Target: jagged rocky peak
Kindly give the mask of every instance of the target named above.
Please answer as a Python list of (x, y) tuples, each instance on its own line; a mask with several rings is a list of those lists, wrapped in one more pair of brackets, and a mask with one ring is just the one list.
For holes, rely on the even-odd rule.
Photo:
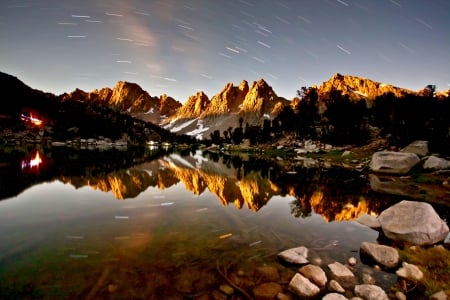
[(249, 89), (247, 81), (243, 80), (236, 88), (232, 83), (227, 83), (221, 92), (212, 97), (210, 104), (208, 108), (203, 114), (204, 118), (211, 115), (217, 115), (234, 112), (238, 112), (247, 94)]
[(178, 119), (183, 118), (195, 118), (199, 117), (202, 113), (202, 112), (206, 110), (210, 103), (210, 101), (208, 97), (203, 91), (199, 91), (194, 95), (190, 96), (184, 105), (180, 108), (179, 109), (176, 115), (177, 120)]
[(328, 81), (324, 82), (318, 89), (319, 98), (324, 99), (328, 99), (331, 92), (338, 90), (342, 95), (346, 96), (348, 95), (351, 100), (360, 100), (362, 99), (370, 101), (383, 94), (392, 93), (397, 97), (402, 97), (408, 94), (414, 94), (415, 92), (388, 84), (377, 82), (366, 78), (349, 75), (343, 75), (339, 73), (335, 73)]
[(254, 81), (249, 90), (246, 96), (242, 105), (241, 114), (250, 124), (257, 124), (261, 123), (263, 117), (268, 117), (270, 118), (276, 115), (282, 110), (284, 106), (289, 104), (289, 101), (276, 95), (271, 86), (269, 86), (263, 79), (257, 80), (259, 81)]
[(159, 107), (159, 98), (155, 97), (152, 97), (137, 84), (123, 81), (119, 81), (114, 88), (109, 103), (115, 106), (120, 110), (128, 110), (131, 112), (147, 111), (154, 107)]

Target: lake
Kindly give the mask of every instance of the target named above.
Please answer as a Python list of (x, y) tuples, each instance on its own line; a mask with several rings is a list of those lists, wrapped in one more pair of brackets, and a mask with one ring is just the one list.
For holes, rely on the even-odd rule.
[[(402, 199), (372, 192), (365, 176), (356, 171), (342, 168), (300, 167), (288, 170), (275, 160), (269, 161), (253, 156), (228, 156), (191, 151), (178, 153), (144, 150), (140, 152), (54, 149), (31, 149), (22, 152), (11, 152), (0, 163), (0, 298), (15, 299), (57, 298), (108, 299), (189, 299), (217, 293), (226, 277), (238, 279), (241, 287), (248, 292), (261, 281), (260, 267), (271, 266), (278, 270), (280, 282), (287, 284), (297, 268), (283, 264), (277, 259), (277, 253), (288, 248), (303, 246), (309, 247), (311, 259), (323, 267), (334, 261), (345, 263), (350, 256), (359, 259), (360, 242), (377, 240), (379, 233), (354, 222), (361, 213), (376, 214)], [(386, 290), (397, 280), (395, 275), (358, 263), (355, 269), (357, 276), (368, 271)], [(443, 218), (448, 215), (448, 208), (436, 208)]]

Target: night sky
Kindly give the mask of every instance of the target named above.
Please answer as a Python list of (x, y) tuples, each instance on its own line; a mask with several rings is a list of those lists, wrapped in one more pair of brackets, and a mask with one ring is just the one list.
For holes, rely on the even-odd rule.
[(291, 99), (295, 96), (296, 90), (303, 86), (319, 85), (336, 73), (360, 76), (414, 90), (418, 90), (429, 84), (436, 84), (438, 90), (450, 89), (450, 1), (444, 0), (237, 0), (146, 1), (142, 0), (48, 0), (16, 1), (0, 0), (0, 71), (16, 76), (31, 87), (56, 94), (73, 91), (77, 87), (87, 91), (108, 86), (112, 87), (120, 80), (135, 82), (155, 97), (165, 92), (181, 102), (201, 89), (211, 98), (228, 82), (239, 84), (244, 78), (250, 82), (263, 78), (272, 86), (278, 95)]

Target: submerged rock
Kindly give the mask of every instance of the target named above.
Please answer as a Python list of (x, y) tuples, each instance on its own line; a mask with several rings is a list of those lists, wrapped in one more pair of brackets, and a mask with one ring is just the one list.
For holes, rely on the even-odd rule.
[(441, 219), (430, 204), (422, 202), (410, 201), (404, 200), (390, 207), (382, 212), (378, 218), (381, 224), (382, 229), (387, 238), (394, 240), (398, 240), (417, 245), (431, 245), (444, 240), (449, 232), (449, 229), (446, 223)]
[(282, 286), (277, 283), (273, 282), (269, 282), (271, 283), (265, 283), (258, 285), (257, 286), (253, 288), (253, 294), (255, 298), (255, 299), (268, 300), (272, 299), (276, 299), (277, 295), (282, 292), (283, 289)]
[(288, 249), (279, 253), (278, 257), (283, 260), (290, 263), (301, 264), (305, 264), (309, 263), (308, 258), (307, 260), (308, 254), (308, 248), (307, 248), (303, 246), (299, 247)]
[(370, 164), (372, 171), (380, 173), (402, 175), (407, 173), (415, 166), (420, 162), (419, 158), (416, 154), (412, 153), (399, 152), (387, 151), (381, 151), (373, 154), (371, 163)]

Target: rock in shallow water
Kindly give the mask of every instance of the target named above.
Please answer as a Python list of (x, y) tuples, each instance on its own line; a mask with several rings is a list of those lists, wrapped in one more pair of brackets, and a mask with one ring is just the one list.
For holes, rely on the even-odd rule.
[(325, 286), (327, 282), (327, 278), (326, 274), (320, 267), (315, 265), (310, 264), (300, 268), (299, 271), (302, 275), (309, 279), (312, 282), (320, 287), (324, 287)]
[(334, 262), (334, 263), (328, 265), (329, 270), (330, 269), (332, 277), (341, 285), (345, 288), (353, 287), (357, 282), (357, 280), (355, 276), (347, 267), (342, 264), (338, 262)]
[(375, 261), (376, 263), (381, 265), (386, 268), (392, 268), (396, 267), (399, 263), (400, 259), (397, 249), (387, 246), (368, 242), (364, 242), (361, 244), (360, 251), (362, 256), (366, 256)]
[(309, 263), (308, 258), (307, 260), (308, 254), (308, 249), (302, 246), (300, 247), (288, 249), (279, 253), (278, 257), (283, 260), (290, 263), (301, 264), (305, 264)]
[(314, 284), (305, 277), (302, 275), (298, 273), (296, 273), (290, 282), (288, 288), (291, 292), (295, 293), (297, 296), (301, 297), (305, 297), (309, 298), (314, 297), (320, 293), (320, 289)]

